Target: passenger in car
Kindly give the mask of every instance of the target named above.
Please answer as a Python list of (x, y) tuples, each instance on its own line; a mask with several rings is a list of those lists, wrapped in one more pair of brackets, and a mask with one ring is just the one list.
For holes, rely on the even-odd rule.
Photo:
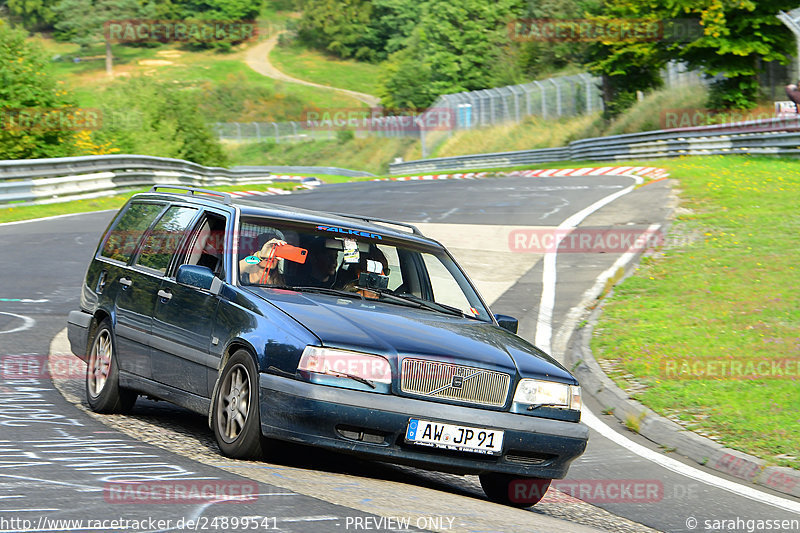
[(274, 247), (286, 244), (286, 242), (278, 238), (277, 234), (273, 233), (268, 233), (259, 235), (258, 242), (263, 243), (260, 248), (252, 255), (260, 259), (260, 262), (253, 264), (249, 263), (244, 259), (239, 261), (240, 283), (248, 285), (285, 285), (284, 279), (278, 267), (279, 261), (275, 256), (274, 251)]

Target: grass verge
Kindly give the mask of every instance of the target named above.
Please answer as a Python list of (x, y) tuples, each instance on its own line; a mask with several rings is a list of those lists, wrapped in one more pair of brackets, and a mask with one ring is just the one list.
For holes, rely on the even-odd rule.
[[(26, 205), (15, 207), (0, 207), (0, 223), (20, 221), (69, 214), (115, 209), (119, 209), (132, 195), (149, 190), (149, 188), (140, 188), (111, 196), (41, 205)], [(292, 190), (298, 186), (293, 183), (275, 183), (273, 184), (243, 185), (236, 186), (208, 187), (206, 188), (223, 192), (229, 192), (246, 190), (253, 191), (261, 191), (271, 188), (278, 188)], [(340, 176), (316, 176), (322, 181), (330, 183), (339, 183), (354, 179), (348, 177)]]
[(403, 157), (410, 151), (418, 149), (419, 142), (412, 138), (391, 138), (369, 137), (352, 139), (341, 142), (336, 140), (324, 141), (310, 141), (298, 143), (228, 143), (224, 145), (227, 154), (233, 163), (239, 165), (286, 165), (309, 166), (333, 166), (361, 170), (381, 175), (388, 171), (388, 164), (396, 157)]
[(334, 83), (336, 87), (374, 95), (378, 94), (379, 89), (378, 82), (380, 70), (380, 66), (376, 64), (340, 59), (325, 54), (319, 51), (309, 49), (292, 40), (289, 44), (276, 46), (270, 53), (270, 61), (281, 71), (293, 77), (323, 85), (330, 85)]
[[(103, 58), (104, 48), (98, 46), (92, 47), (83, 54), (94, 59), (77, 63), (67, 60), (54, 62), (52, 66), (54, 73), (77, 99), (80, 106), (97, 107), (103, 103), (103, 90), (117, 80), (129, 77), (141, 77), (170, 83), (189, 90), (208, 90), (218, 86), (229, 87), (232, 83), (238, 90), (227, 98), (238, 100), (225, 117), (214, 117), (229, 121), (281, 121), (298, 120), (305, 108), (357, 108), (363, 106), (361, 102), (349, 96), (325, 89), (280, 82), (261, 75), (249, 68), (244, 61), (247, 48), (253, 44), (239, 46), (229, 54), (212, 51), (193, 51), (172, 44), (146, 47), (115, 46), (113, 50), (115, 56), (113, 77), (106, 76)], [(75, 45), (38, 37), (33, 37), (51, 56), (60, 55), (68, 58), (79, 54), (79, 48)], [(251, 103), (242, 93), (247, 89), (271, 92), (270, 98)]]
[[(657, 412), (730, 447), (759, 456), (773, 464), (800, 468), (800, 429), (800, 294), (796, 289), (800, 282), (800, 248), (797, 244), (800, 221), (797, 208), (800, 185), (800, 161), (730, 156), (691, 158), (660, 162), (680, 184), (681, 209), (663, 251), (642, 262), (635, 274), (618, 287), (607, 303), (591, 345), (596, 357), (613, 361), (612, 379), (625, 388), (629, 383), (625, 376), (647, 386), (634, 397)], [(776, 361), (789, 361), (776, 370), (772, 363)], [(742, 371), (729, 370), (742, 363)]]

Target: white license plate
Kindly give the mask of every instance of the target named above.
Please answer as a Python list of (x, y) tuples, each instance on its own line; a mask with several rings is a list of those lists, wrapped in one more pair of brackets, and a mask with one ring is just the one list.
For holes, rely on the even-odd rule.
[(500, 430), (496, 430), (440, 423), (418, 419), (410, 419), (406, 434), (406, 441), (415, 444), (459, 451), (466, 451), (484, 454), (501, 455), (504, 432)]

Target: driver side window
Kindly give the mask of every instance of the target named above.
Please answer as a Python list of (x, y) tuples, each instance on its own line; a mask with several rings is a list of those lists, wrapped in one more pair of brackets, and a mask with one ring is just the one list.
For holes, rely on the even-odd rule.
[(206, 213), (188, 241), (187, 252), (182, 264), (204, 266), (210, 268), (217, 277), (224, 278), (225, 222), (225, 217), (212, 213)]

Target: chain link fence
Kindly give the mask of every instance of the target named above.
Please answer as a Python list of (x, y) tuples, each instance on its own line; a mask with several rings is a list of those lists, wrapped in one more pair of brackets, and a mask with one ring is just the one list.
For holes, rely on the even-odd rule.
[[(212, 125), (219, 139), (227, 141), (288, 143), (315, 140), (333, 140), (344, 131), (351, 131), (354, 137), (361, 138), (371, 136), (420, 138), (424, 158), (455, 131), (481, 129), (497, 125), (522, 122), (526, 117), (535, 116), (545, 119), (558, 119), (594, 113), (603, 110), (601, 79), (584, 72), (577, 75), (555, 77), (523, 84), (440, 96), (425, 112), (414, 116), (382, 116), (382, 109), (344, 110), (329, 110), (316, 114), (323, 119), (285, 122), (217, 123)], [(690, 71), (682, 64), (670, 63), (662, 74), (667, 88), (708, 83), (700, 73)]]
[(366, 116), (354, 117), (351, 109), (344, 117), (339, 110), (331, 110), (327, 120), (315, 121), (228, 123), (211, 124), (220, 140), (240, 142), (269, 142), (280, 143), (336, 139), (338, 131), (349, 130), (357, 137), (375, 136), (388, 137), (419, 137), (426, 146), (428, 140), (446, 138), (455, 130), (474, 129), (512, 122), (520, 122), (527, 116), (535, 115), (544, 118), (570, 117), (602, 110), (602, 100), (599, 79), (588, 74), (580, 74), (546, 79), (525, 84), (441, 96), (428, 110), (416, 116), (382, 116), (379, 109), (365, 111)]

